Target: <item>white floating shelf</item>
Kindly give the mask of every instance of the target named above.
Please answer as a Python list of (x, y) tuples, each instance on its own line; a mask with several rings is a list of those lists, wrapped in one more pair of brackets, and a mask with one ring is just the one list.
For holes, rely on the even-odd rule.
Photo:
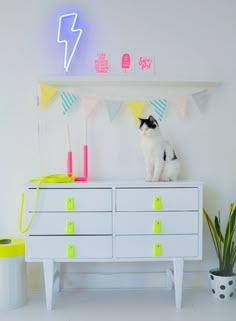
[(116, 77), (101, 76), (89, 77), (65, 76), (61, 76), (57, 77), (43, 77), (39, 79), (39, 83), (42, 83), (50, 85), (59, 86), (105, 86), (103, 85), (110, 86), (145, 86), (168, 87), (189, 87), (198, 88), (196, 87), (205, 88), (213, 88), (219, 86), (223, 84), (222, 82), (212, 81), (186, 81), (188, 80), (180, 81), (165, 81), (159, 80), (155, 78), (137, 77), (128, 77), (124, 76)]

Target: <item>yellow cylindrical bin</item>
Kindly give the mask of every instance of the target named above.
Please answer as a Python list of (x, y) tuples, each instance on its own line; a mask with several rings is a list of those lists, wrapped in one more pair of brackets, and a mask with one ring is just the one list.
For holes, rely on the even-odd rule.
[(25, 304), (27, 299), (26, 273), (25, 252), (25, 243), (23, 239), (19, 238), (0, 238), (0, 310), (12, 309), (18, 308)]

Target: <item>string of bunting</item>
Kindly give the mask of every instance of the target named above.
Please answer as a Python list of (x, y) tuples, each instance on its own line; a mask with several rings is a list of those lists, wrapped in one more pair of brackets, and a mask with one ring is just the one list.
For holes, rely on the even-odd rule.
[(60, 91), (53, 87), (45, 84), (40, 84), (39, 89), (39, 103), (40, 107), (44, 108), (52, 103), (55, 98), (59, 95), (63, 114), (66, 115), (77, 101), (83, 106), (84, 118), (89, 118), (100, 106), (105, 105), (107, 110), (108, 116), (110, 121), (113, 121), (124, 104), (126, 104), (129, 109), (134, 122), (137, 123), (143, 112), (146, 106), (151, 106), (156, 114), (158, 120), (161, 122), (165, 115), (168, 106), (175, 108), (178, 113), (182, 118), (186, 117), (189, 102), (191, 98), (202, 113), (206, 110), (209, 98), (209, 90), (207, 89), (201, 90), (189, 95), (177, 95), (166, 98), (162, 98), (158, 97), (154, 99), (142, 101), (128, 101), (109, 99), (102, 99), (98, 97), (90, 96), (80, 96), (70, 92)]

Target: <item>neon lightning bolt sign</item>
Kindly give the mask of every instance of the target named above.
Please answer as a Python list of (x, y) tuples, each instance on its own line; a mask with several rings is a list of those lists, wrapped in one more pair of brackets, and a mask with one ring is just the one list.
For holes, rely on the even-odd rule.
[(60, 16), (59, 21), (58, 29), (57, 42), (60, 43), (64, 43), (65, 45), (64, 58), (64, 68), (67, 73), (73, 57), (75, 52), (77, 48), (80, 38), (82, 34), (82, 29), (79, 29), (75, 27), (77, 21), (78, 15), (77, 13), (71, 13)]

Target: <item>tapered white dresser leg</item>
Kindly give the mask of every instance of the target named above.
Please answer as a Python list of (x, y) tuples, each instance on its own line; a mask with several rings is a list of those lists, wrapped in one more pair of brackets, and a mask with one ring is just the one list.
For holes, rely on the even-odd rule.
[(54, 268), (54, 262), (52, 259), (48, 259), (43, 261), (44, 269), (44, 275), (45, 287), (46, 301), (47, 309), (50, 310), (52, 309), (53, 298), (53, 294)]
[(60, 292), (61, 288), (60, 287), (60, 283), (61, 263), (58, 262), (54, 264), (54, 288), (55, 292)]
[(176, 308), (181, 308), (182, 302), (182, 298), (183, 280), (183, 276), (184, 260), (183, 258), (173, 259), (174, 267), (174, 276), (175, 288), (175, 292)]
[(173, 276), (174, 274), (172, 270), (168, 268), (166, 271), (166, 280), (167, 288), (169, 291), (173, 290)]

